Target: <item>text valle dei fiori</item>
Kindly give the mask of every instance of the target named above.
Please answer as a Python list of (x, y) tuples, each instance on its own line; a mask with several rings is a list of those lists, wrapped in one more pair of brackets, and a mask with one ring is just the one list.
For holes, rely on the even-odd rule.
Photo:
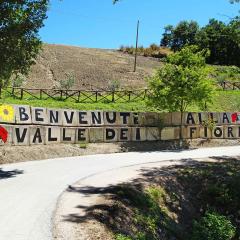
[(181, 121), (181, 113), (148, 113), (101, 111), (87, 111), (51, 109), (16, 105), (0, 105), (0, 137), (2, 144), (24, 145), (45, 144), (57, 143), (102, 142), (146, 141), (171, 140), (179, 139), (181, 130), (183, 139), (204, 138), (240, 138), (240, 114), (236, 113), (209, 113), (205, 112), (197, 113), (184, 113), (183, 118), (182, 127), (180, 129)]

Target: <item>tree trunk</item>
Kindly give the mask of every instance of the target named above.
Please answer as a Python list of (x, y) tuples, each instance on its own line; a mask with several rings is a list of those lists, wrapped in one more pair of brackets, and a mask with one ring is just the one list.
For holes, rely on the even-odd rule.
[(182, 129), (183, 125), (183, 112), (184, 110), (183, 103), (184, 105), (183, 100), (181, 100), (181, 105), (180, 109), (181, 115), (180, 130), (180, 134), (179, 145), (181, 149), (183, 146), (183, 136), (182, 132), (183, 128)]

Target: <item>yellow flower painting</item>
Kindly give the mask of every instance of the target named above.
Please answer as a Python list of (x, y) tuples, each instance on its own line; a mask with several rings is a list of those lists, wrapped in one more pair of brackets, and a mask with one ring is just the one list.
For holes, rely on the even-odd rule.
[(7, 122), (13, 122), (14, 120), (14, 107), (10, 105), (0, 105), (0, 121)]

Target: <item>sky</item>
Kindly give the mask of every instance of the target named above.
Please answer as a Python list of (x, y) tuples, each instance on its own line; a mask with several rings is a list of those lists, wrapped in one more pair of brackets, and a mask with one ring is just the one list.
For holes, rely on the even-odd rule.
[(93, 48), (98, 48), (111, 49), (118, 48), (122, 45), (127, 46), (135, 45), (136, 31), (137, 20), (140, 20), (139, 39), (139, 44), (146, 47), (153, 43), (159, 44), (165, 26), (170, 24), (175, 25), (182, 20), (195, 20), (202, 26), (207, 24), (210, 18), (215, 18), (224, 22), (228, 22), (230, 18), (238, 15), (239, 4), (230, 4), (228, 0), (120, 0), (117, 4), (113, 5), (111, 0), (50, 0), (50, 6), (48, 12), (48, 18), (45, 22), (45, 26), (40, 31), (40, 36), (43, 42), (47, 43), (69, 45)]

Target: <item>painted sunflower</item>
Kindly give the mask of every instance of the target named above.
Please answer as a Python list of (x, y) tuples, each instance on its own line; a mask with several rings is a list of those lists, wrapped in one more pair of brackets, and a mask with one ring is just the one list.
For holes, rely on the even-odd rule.
[(1, 120), (5, 122), (10, 122), (14, 121), (14, 107), (10, 105), (1, 105), (0, 108), (0, 122)]

